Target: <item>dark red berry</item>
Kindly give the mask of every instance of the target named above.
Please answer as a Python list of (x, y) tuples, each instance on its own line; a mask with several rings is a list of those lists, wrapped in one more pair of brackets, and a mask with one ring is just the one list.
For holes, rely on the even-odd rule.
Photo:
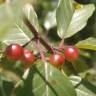
[(22, 46), (21, 46), (18, 44), (12, 44), (8, 46), (5, 51), (5, 55), (10, 59), (15, 60), (21, 59), (20, 58), (23, 52), (23, 50)]
[(23, 52), (22, 61), (25, 63), (33, 63), (35, 59), (35, 57), (32, 51), (28, 50), (29, 49), (24, 49)]
[(53, 54), (49, 56), (49, 62), (54, 65), (57, 66), (62, 65), (64, 62), (64, 56), (60, 54)]
[(67, 46), (65, 49), (64, 53), (65, 55), (65, 59), (69, 61), (72, 61), (78, 58), (78, 49), (76, 47), (72, 46)]

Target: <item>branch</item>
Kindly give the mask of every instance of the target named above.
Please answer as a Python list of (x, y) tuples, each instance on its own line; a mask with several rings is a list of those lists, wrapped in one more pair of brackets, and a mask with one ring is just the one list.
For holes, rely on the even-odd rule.
[(25, 15), (23, 16), (23, 20), (26, 25), (31, 31), (33, 34), (35, 39), (38, 39), (43, 46), (52, 53), (54, 53), (52, 47), (40, 36), (39, 32), (37, 32), (33, 25), (32, 25)]
[(26, 43), (21, 47), (26, 47), (31, 41), (35, 39), (34, 37), (32, 38)]

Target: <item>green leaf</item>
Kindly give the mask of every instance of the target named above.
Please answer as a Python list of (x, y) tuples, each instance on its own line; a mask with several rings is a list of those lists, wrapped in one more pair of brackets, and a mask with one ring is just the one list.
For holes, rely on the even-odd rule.
[(72, 62), (72, 65), (74, 69), (76, 72), (76, 73), (80, 73), (85, 71), (86, 69), (87, 71), (89, 66), (88, 65), (83, 59), (79, 58), (78, 59)]
[(61, 38), (65, 37), (65, 35), (64, 37), (65, 31), (66, 33), (69, 26), (74, 12), (73, 1), (74, 0), (58, 0), (60, 1), (58, 7), (56, 11), (56, 16), (57, 24), (58, 34)]
[[(68, 11), (70, 10), (68, 10), (69, 8), (69, 6), (66, 6), (65, 10), (63, 6), (62, 5), (62, 4), (58, 6), (62, 9), (58, 9), (57, 12), (57, 20), (58, 34), (61, 38), (68, 38), (72, 36), (78, 32), (85, 27), (89, 18), (93, 13), (95, 9), (95, 6), (92, 4), (85, 5), (81, 5), (77, 3), (76, 4), (75, 6), (80, 6), (80, 8), (75, 8), (74, 14), (73, 12), (73, 10)], [(70, 20), (68, 19), (68, 15), (71, 16)], [(71, 2), (72, 3), (71, 6), (73, 6), (73, 3)], [(64, 1), (68, 2), (65, 0), (64, 0)], [(62, 12), (60, 11), (63, 10)], [(72, 11), (71, 13), (70, 11), (71, 11)]]
[[(18, 87), (17, 94), (19, 96), (27, 96), (28, 93), (28, 96), (62, 96), (60, 95), (65, 96), (76, 96), (75, 91), (71, 83), (70, 82), (70, 81), (66, 76), (62, 75), (62, 74), (58, 69), (54, 67), (50, 64), (38, 64), (36, 68), (35, 65), (30, 71), (28, 76), (25, 82), (25, 87), (24, 85), (22, 90), (22, 87), (20, 90)], [(28, 91), (31, 90), (31, 93)]]
[[(31, 4), (27, 4), (23, 7), (23, 11), (28, 19), (35, 28), (37, 31), (37, 32), (40, 31), (39, 24), (38, 20), (37, 15), (32, 5)], [(17, 22), (16, 22), (18, 27), (30, 38), (34, 37), (33, 36), (32, 32), (31, 32), (27, 26), (26, 26), (22, 20), (23, 19), (19, 17), (18, 19), (17, 17)]]
[(88, 4), (90, 5), (82, 5), (81, 4), (82, 8), (78, 10), (75, 10), (72, 20), (68, 29), (66, 33), (65, 34), (65, 38), (67, 38), (74, 35), (75, 34), (85, 27), (90, 16), (91, 17), (93, 13), (93, 12), (95, 9), (94, 5), (92, 4)]
[(39, 24), (36, 12), (35, 11), (31, 4), (26, 4), (24, 7), (24, 12), (30, 21), (37, 31), (39, 31), (40, 30), (39, 25)]
[(64, 65), (63, 63), (62, 70), (69, 76), (73, 74), (77, 74), (76, 75), (80, 73), (85, 72), (87, 69), (88, 71), (89, 66), (88, 65), (84, 60), (85, 59), (79, 58), (71, 62), (67, 62), (67, 60)]
[[(5, 4), (0, 5), (0, 41), (2, 38), (7, 32), (10, 26), (11, 27), (13, 25), (14, 21), (11, 14), (10, 15), (10, 10), (8, 9), (8, 5), (4, 3)], [(8, 11), (9, 11), (9, 12), (8, 13)]]
[(79, 48), (86, 49), (88, 49), (96, 51), (96, 38), (90, 37), (85, 40), (80, 41), (75, 45)]
[[(29, 41), (31, 37), (32, 38), (33, 37), (32, 33), (27, 27), (24, 23), (22, 19), (23, 18), (17, 17), (16, 21), (15, 19), (16, 22), (14, 26), (15, 27), (10, 28), (9, 32), (7, 32), (7, 33), (4, 37), (2, 41), (6, 44), (17, 43), (21, 44), (22, 45)], [(39, 24), (38, 21), (37, 16), (31, 4), (26, 4), (23, 8), (23, 10), (25, 14), (30, 21), (37, 30), (38, 32), (39, 28)]]
[(3, 78), (1, 79), (8, 82), (12, 82), (16, 83), (21, 80), (21, 79), (18, 74), (17, 74), (14, 72), (13, 71), (1, 68), (0, 69), (1, 70), (3, 71), (0, 72), (0, 76)]
[(70, 79), (73, 84), (76, 88), (76, 90), (77, 96), (96, 96), (96, 86), (92, 85), (91, 83), (86, 80), (81, 78), (82, 77), (76, 76), (71, 76), (71, 78)]
[[(2, 40), (2, 39), (4, 40), (3, 38), (7, 36), (7, 34), (11, 34), (11, 33), (9, 33), (10, 30), (15, 30), (16, 33), (16, 30), (15, 29), (16, 29), (16, 27), (19, 27), (18, 31), (21, 31), (22, 30), (22, 31), (25, 31), (26, 34), (28, 32), (28, 28), (25, 27), (25, 26), (23, 26), (23, 28), (21, 28), (20, 26), (22, 26), (22, 23), (20, 23), (20, 26), (19, 26), (19, 24), (16, 25), (15, 29), (14, 29), (14, 24), (16, 24), (19, 21), (19, 22), (24, 22), (22, 21), (22, 12), (23, 12), (22, 8), (24, 7), (24, 12), (28, 15), (28, 18), (31, 17), (29, 20), (31, 19), (33, 25), (36, 25), (34, 27), (36, 27), (37, 30), (38, 25), (36, 24), (38, 22), (36, 20), (37, 17), (35, 17), (36, 16), (36, 14), (32, 6), (31, 6), (31, 4), (28, 4), (29, 2), (31, 2), (31, 0), (26, 0), (24, 1), (24, 0), (13, 0), (10, 3), (5, 3), (0, 6), (0, 40)], [(12, 35), (14, 37), (16, 36), (16, 34), (14, 34), (14, 36)], [(27, 29), (27, 32), (26, 32), (26, 29)], [(8, 35), (9, 36), (8, 38), (11, 37)], [(32, 37), (31, 35), (28, 35)], [(15, 33), (13, 32), (12, 34)], [(17, 40), (18, 38), (17, 39), (15, 38)], [(26, 7), (26, 6), (28, 6)], [(11, 40), (11, 38), (10, 39)], [(27, 3), (27, 4), (26, 4)], [(24, 6), (25, 6), (25, 7)], [(25, 11), (26, 11), (26, 12)], [(35, 14), (35, 15), (34, 14)], [(33, 15), (34, 15), (34, 16)], [(24, 25), (24, 24), (23, 24)], [(13, 28), (13, 29), (12, 28)], [(5, 35), (6, 35), (6, 36)], [(21, 41), (20, 42), (21, 42)]]
[(74, 86), (78, 85), (81, 81), (82, 80), (81, 77), (77, 76), (71, 76), (69, 77), (71, 81)]
[(17, 28), (11, 28), (9, 32), (6, 34), (2, 40), (4, 43), (8, 45), (12, 43), (18, 43), (22, 45), (29, 41), (30, 39), (29, 38), (20, 27), (15, 27)]
[[(13, 27), (15, 22), (15, 16), (16, 18), (19, 14), (20, 13), (21, 13), (19, 9), (21, 9), (20, 5), (22, 4), (15, 0), (11, 0), (13, 1), (9, 3), (5, 3), (0, 6), (0, 39), (1, 41), (3, 37), (7, 34), (11, 27)], [(14, 12), (15, 12), (15, 13), (14, 14)]]

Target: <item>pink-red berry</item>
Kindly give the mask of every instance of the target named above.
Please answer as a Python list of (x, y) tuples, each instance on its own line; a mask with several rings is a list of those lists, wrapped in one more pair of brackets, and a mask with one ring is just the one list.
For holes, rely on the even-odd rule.
[(5, 49), (5, 53), (6, 57), (12, 60), (18, 60), (21, 56), (23, 52), (23, 50), (22, 46), (21, 46), (18, 44), (14, 44), (16, 43), (10, 45)]
[(33, 63), (35, 61), (35, 57), (32, 51), (27, 49), (24, 49), (23, 52), (22, 57), (22, 61), (25, 63)]
[(64, 56), (60, 54), (53, 54), (49, 56), (49, 62), (55, 66), (59, 66), (63, 64), (64, 62)]
[(73, 46), (67, 46), (64, 51), (65, 59), (69, 61), (72, 61), (78, 58), (78, 48), (77, 48)]

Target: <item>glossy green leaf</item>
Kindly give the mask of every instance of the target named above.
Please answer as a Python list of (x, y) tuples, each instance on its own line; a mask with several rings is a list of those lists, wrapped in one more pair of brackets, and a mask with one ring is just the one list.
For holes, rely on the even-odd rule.
[[(79, 8), (75, 8), (74, 14), (73, 12), (71, 9), (69, 12), (68, 7), (69, 9), (68, 5), (66, 9), (65, 7), (65, 11), (63, 6), (61, 5), (63, 4), (59, 5), (60, 9), (61, 7), (61, 10), (60, 10), (59, 8), (57, 11), (57, 20), (58, 34), (61, 38), (67, 38), (72, 36), (78, 32), (83, 28), (85, 27), (90, 16), (92, 16), (93, 13), (95, 9), (95, 6), (93, 4), (83, 5), (79, 5), (81, 4), (78, 5), (78, 3), (76, 3), (77, 5), (75, 6), (79, 6), (81, 7)], [(68, 19), (68, 15), (71, 16), (70, 20)], [(61, 11), (62, 9), (63, 10), (62, 13)], [(73, 4), (72, 1), (71, 3)], [(70, 12), (71, 10), (72, 12)]]
[[(22, 8), (24, 7), (24, 11), (28, 16), (28, 18), (31, 17), (29, 20), (31, 19), (33, 26), (34, 24), (37, 30), (38, 28), (37, 29), (38, 25), (36, 24), (37, 22), (36, 21), (37, 17), (36, 16), (35, 18), (36, 14), (32, 6), (30, 5), (32, 4), (27, 4), (32, 1), (30, 0), (24, 0), (26, 1), (20, 0), (13, 0), (9, 3), (5, 3), (0, 6), (0, 40), (2, 40), (5, 36), (6, 38), (7, 34), (12, 34), (8, 32), (11, 30), (12, 30), (12, 27), (14, 31), (15, 29), (14, 28), (15, 24), (14, 26), (15, 23), (17, 28), (18, 26), (20, 30), (17, 31), (25, 31), (27, 34), (28, 30), (25, 26), (24, 25), (22, 29), (20, 26), (22, 26), (22, 21), (23, 23), (22, 18), (22, 12), (23, 12)], [(19, 27), (19, 24), (16, 24), (19, 20), (21, 23)], [(12, 35), (14, 33), (13, 31)], [(16, 36), (16, 34), (13, 35)], [(33, 36), (29, 35), (30, 36), (32, 37)], [(27, 33), (26, 30), (27, 29)], [(7, 35), (10, 36), (8, 38), (11, 36)]]
[(80, 41), (75, 45), (79, 48), (86, 49), (95, 50), (96, 52), (96, 38), (91, 37), (85, 40)]
[(85, 27), (90, 16), (92, 16), (93, 12), (95, 9), (94, 5), (92, 4), (88, 4), (90, 5), (81, 5), (82, 8), (77, 10), (75, 10), (72, 20), (68, 29), (66, 33), (65, 34), (65, 38), (67, 38), (74, 35), (75, 34)]
[(77, 76), (73, 76), (75, 75), (69, 77), (71, 81), (74, 86), (78, 85), (81, 81), (82, 80), (81, 77)]
[[(9, 44), (14, 43), (18, 43), (22, 45), (29, 41), (31, 37), (32, 38), (33, 37), (32, 33), (27, 27), (24, 23), (22, 19), (23, 18), (17, 17), (17, 20), (15, 20), (16, 22), (14, 26), (14, 27), (11, 28), (8, 33), (4, 36), (3, 41), (4, 43)], [(39, 24), (38, 21), (37, 16), (32, 6), (30, 5), (32, 4), (26, 4), (23, 9), (23, 10), (26, 15), (26, 16), (37, 30), (38, 32), (39, 28)]]
[(26, 4), (24, 7), (24, 12), (25, 14), (28, 18), (37, 31), (39, 31), (39, 23), (37, 17), (37, 15), (34, 9), (31, 4)]
[(25, 34), (23, 30), (18, 27), (14, 28), (11, 28), (9, 32), (6, 34), (2, 40), (4, 43), (8, 45), (12, 43), (18, 43), (22, 45), (29, 41), (30, 40), (28, 36)]
[[(33, 26), (34, 26), (37, 31), (40, 31), (39, 28), (40, 30), (39, 25), (37, 15), (32, 5), (31, 4), (27, 4), (23, 7), (23, 11), (26, 16)], [(18, 17), (16, 23), (19, 28), (30, 38), (34, 37), (32, 33), (29, 29), (24, 23), (22, 20), (23, 19), (19, 17), (19, 19)]]
[(64, 35), (67, 31), (71, 21), (72, 17), (74, 13), (73, 0), (59, 0), (58, 9), (57, 7), (56, 13), (57, 27), (57, 29), (59, 36), (63, 38), (64, 37), (66, 37)]
[[(65, 96), (76, 96), (76, 94), (74, 88), (70, 82), (70, 80), (68, 79), (69, 78), (63, 75), (62, 74), (59, 70), (51, 65), (46, 63), (47, 64), (38, 64), (37, 67), (33, 67), (30, 71), (28, 76), (25, 82), (25, 84), (23, 88), (22, 90), (22, 88), (17, 90), (17, 94), (18, 96), (23, 95), (21, 96), (26, 96), (27, 94), (30, 96), (62, 96), (60, 95)], [(31, 90), (32, 90), (29, 94), (28, 93), (30, 89)]]
[(71, 76), (71, 78), (70, 79), (73, 84), (76, 88), (75, 87), (77, 95), (78, 96), (96, 96), (96, 86), (92, 85), (91, 83), (86, 80), (85, 80), (78, 76)]

